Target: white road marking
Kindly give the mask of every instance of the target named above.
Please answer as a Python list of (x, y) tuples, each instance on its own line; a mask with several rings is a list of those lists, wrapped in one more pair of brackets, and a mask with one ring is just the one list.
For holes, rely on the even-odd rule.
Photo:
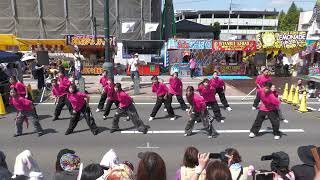
[(148, 145), (144, 147), (143, 146), (141, 147), (137, 147), (135, 148), (142, 149), (157, 149), (161, 147), (154, 147), (150, 146), (150, 143), (149, 142), (145, 143)]
[[(183, 134), (186, 132), (183, 130), (160, 130), (158, 131), (154, 130), (156, 131), (148, 131), (148, 134)], [(245, 133), (250, 133), (250, 130), (216, 130), (221, 134), (228, 134)], [(303, 133), (306, 132), (302, 129), (280, 129), (281, 132), (286, 133)], [(121, 131), (122, 134), (141, 134), (141, 132), (135, 131)], [(259, 131), (261, 132), (259, 133), (268, 132), (273, 132), (273, 130), (269, 129), (263, 129)], [(193, 130), (194, 133), (202, 132), (206, 132), (205, 131), (199, 130)]]
[[(234, 105), (251, 105), (254, 103), (252, 102), (230, 102), (227, 104)], [(140, 105), (153, 105), (156, 103), (154, 102), (150, 103), (148, 102), (144, 102), (142, 103), (135, 103), (133, 104)], [(54, 103), (34, 103), (37, 105), (54, 105)], [(306, 104), (316, 105), (320, 105), (320, 102), (309, 102)], [(98, 105), (98, 103), (90, 103), (90, 105)], [(179, 103), (172, 103), (172, 105), (179, 105)], [(285, 104), (287, 103), (283, 103), (281, 104)], [(221, 105), (220, 103), (217, 104)], [(187, 102), (186, 104), (188, 104)]]

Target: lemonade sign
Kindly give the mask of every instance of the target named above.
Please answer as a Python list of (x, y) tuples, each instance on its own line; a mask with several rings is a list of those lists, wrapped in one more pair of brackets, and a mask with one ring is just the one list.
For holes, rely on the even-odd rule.
[(263, 32), (258, 34), (257, 36), (258, 44), (258, 48), (274, 48), (279, 49), (284, 48), (288, 49), (305, 47), (306, 45), (307, 32), (301, 31), (296, 31), (292, 32)]

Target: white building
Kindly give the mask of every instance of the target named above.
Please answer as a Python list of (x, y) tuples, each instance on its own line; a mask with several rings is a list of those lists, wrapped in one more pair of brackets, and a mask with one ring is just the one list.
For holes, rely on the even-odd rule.
[(307, 41), (308, 40), (319, 40), (320, 34), (320, 0), (318, 0), (315, 6), (313, 11), (309, 11), (303, 12), (300, 13), (299, 23), (298, 30), (301, 31), (308, 31)]
[(220, 22), (222, 32), (221, 33), (221, 39), (227, 39), (235, 35), (237, 39), (244, 39), (242, 38), (250, 39), (254, 39), (256, 34), (262, 31), (266, 32), (267, 31), (277, 31), (278, 25), (278, 17), (279, 13), (275, 11), (232, 11), (229, 19), (229, 11), (200, 11), (180, 10), (182, 11), (177, 11), (176, 16), (177, 21), (185, 19), (205, 25), (210, 25), (216, 22)]

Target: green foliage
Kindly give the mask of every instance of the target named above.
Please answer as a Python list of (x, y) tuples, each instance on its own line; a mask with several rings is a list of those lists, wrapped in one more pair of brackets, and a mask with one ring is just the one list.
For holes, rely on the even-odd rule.
[(221, 27), (219, 22), (215, 22), (213, 25), (213, 27), (211, 23), (211, 25), (213, 28), (214, 29), (213, 32), (214, 36), (214, 40), (219, 40), (220, 38), (221, 31)]
[(288, 11), (286, 14), (282, 11), (279, 16), (279, 21), (278, 30), (281, 31), (296, 31), (299, 21), (300, 11), (303, 9), (298, 8), (294, 2), (293, 2), (288, 10)]

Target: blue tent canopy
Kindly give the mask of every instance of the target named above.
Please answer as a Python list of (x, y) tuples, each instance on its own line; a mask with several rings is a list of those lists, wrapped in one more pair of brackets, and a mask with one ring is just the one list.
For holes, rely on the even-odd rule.
[(8, 52), (4, 51), (0, 51), (0, 63), (6, 63), (15, 62), (20, 60), (19, 56), (13, 53)]

